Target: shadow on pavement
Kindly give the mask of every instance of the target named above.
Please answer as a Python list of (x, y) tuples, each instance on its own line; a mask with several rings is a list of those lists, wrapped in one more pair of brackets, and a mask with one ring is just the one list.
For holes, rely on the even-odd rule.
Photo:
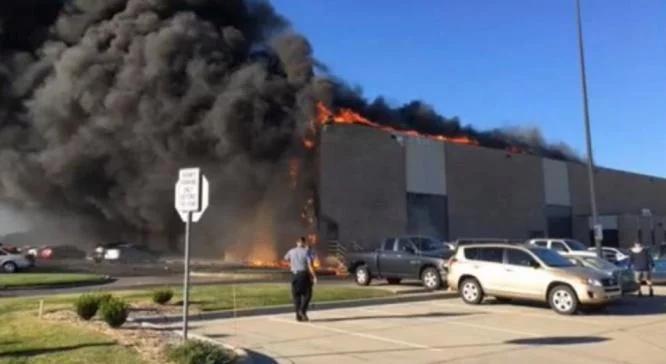
[(628, 316), (653, 315), (666, 314), (666, 296), (662, 296), (646, 297), (648, 296), (638, 297), (633, 295), (623, 297), (622, 299), (607, 306), (605, 310), (592, 314), (601, 315)]
[(562, 336), (560, 337), (541, 337), (535, 338), (517, 339), (505, 341), (506, 344), (525, 345), (567, 345), (586, 344), (602, 342), (610, 340), (608, 338), (592, 336)]
[(7, 357), (28, 357), (45, 354), (58, 352), (62, 352), (80, 349), (84, 348), (91, 347), (114, 346), (114, 343), (93, 343), (89, 344), (85, 344), (50, 348), (38, 349), (27, 349), (10, 351), (6, 351), (0, 354), (0, 358)]
[[(657, 295), (659, 296), (649, 297), (645, 296), (641, 298), (633, 295), (629, 295), (607, 305), (598, 307), (592, 306), (584, 306), (579, 310), (585, 315), (616, 316), (630, 316), (653, 315), (666, 314), (666, 296)], [(550, 309), (549, 305), (546, 303), (529, 301), (513, 300), (506, 302), (494, 300), (486, 300), (483, 305), (494, 306), (517, 306), (537, 308)]]
[(426, 318), (449, 317), (462, 316), (477, 315), (482, 313), (451, 313), (433, 312), (428, 313), (418, 314), (392, 315), (368, 315), (360, 316), (342, 317), (319, 319), (314, 319), (310, 322), (330, 322), (351, 321), (358, 320), (381, 319), (403, 319)]
[(273, 364), (278, 363), (277, 361), (272, 358), (261, 353), (249, 350), (246, 350), (250, 359), (250, 362), (254, 364)]

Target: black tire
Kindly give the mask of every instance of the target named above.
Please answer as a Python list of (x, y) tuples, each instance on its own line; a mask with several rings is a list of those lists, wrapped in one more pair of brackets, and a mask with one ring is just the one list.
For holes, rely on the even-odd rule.
[(399, 278), (387, 278), (387, 280), (388, 284), (395, 285), (399, 285), (401, 283), (401, 279)]
[(13, 262), (7, 262), (3, 264), (3, 271), (6, 273), (15, 273), (18, 269), (17, 265)]
[(442, 288), (442, 279), (440, 274), (438, 270), (432, 267), (426, 267), (421, 273), (421, 280), (424, 287), (429, 290), (436, 290)]
[(548, 302), (550, 306), (556, 313), (564, 315), (571, 315), (578, 311), (579, 302), (575, 291), (570, 287), (566, 285), (559, 285), (554, 287), (549, 291), (548, 298)]
[(480, 283), (476, 279), (472, 278), (465, 278), (460, 284), (458, 288), (460, 292), (460, 298), (468, 304), (472, 305), (476, 305), (480, 304), (483, 299), (483, 289)]
[(361, 286), (367, 286), (371, 283), (372, 279), (370, 272), (366, 265), (361, 265), (356, 268), (354, 272), (354, 277), (357, 284)]

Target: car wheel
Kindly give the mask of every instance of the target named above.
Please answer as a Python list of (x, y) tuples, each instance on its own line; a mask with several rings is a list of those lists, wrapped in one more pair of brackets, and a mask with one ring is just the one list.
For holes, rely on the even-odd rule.
[(17, 266), (15, 263), (11, 262), (6, 262), (3, 266), (3, 271), (6, 273), (15, 273), (17, 270)]
[(365, 286), (369, 285), (371, 281), (371, 278), (370, 273), (366, 265), (362, 265), (358, 267), (357, 267), (355, 271), (355, 280), (358, 285)]
[(574, 291), (569, 286), (563, 285), (558, 285), (551, 290), (549, 294), (549, 303), (552, 309), (556, 312), (560, 314), (566, 315), (570, 315), (576, 312), (578, 307), (578, 299)]
[(441, 288), (442, 283), (442, 279), (437, 269), (430, 267), (424, 269), (421, 275), (421, 279), (424, 287), (429, 290), (435, 290)]
[(483, 299), (483, 292), (482, 288), (477, 280), (473, 278), (466, 278), (460, 286), (460, 294), (463, 301), (469, 304), (479, 304)]
[(392, 285), (397, 285), (401, 283), (401, 279), (399, 278), (387, 278), (387, 282)]

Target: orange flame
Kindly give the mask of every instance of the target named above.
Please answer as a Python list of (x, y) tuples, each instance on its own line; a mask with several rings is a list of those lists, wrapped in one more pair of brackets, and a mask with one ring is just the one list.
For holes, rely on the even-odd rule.
[(415, 137), (423, 137), (440, 141), (459, 144), (474, 145), (479, 145), (478, 141), (468, 136), (462, 136), (452, 137), (441, 135), (437, 135), (423, 134), (413, 130), (400, 130), (389, 126), (385, 126), (372, 121), (349, 109), (345, 108), (341, 108), (335, 113), (326, 107), (322, 102), (317, 102), (317, 122), (321, 125), (328, 123), (341, 124), (355, 124), (368, 126), (386, 131), (391, 133)]
[(303, 144), (305, 148), (310, 150), (315, 148), (315, 143), (313, 140), (309, 139), (305, 138), (307, 139), (303, 139)]

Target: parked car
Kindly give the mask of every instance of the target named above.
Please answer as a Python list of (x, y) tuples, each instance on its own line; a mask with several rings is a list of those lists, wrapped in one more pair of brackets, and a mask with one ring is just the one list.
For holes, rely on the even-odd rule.
[(588, 250), (588, 246), (578, 241), (570, 239), (537, 238), (539, 239), (530, 239), (525, 243), (528, 245), (550, 249), (555, 251), (563, 255), (570, 255), (574, 253), (580, 256), (596, 256), (595, 253)]
[(146, 247), (125, 242), (115, 242), (99, 245), (97, 246), (91, 255), (91, 258), (96, 262), (108, 261), (115, 262), (153, 262), (158, 259), (158, 254), (151, 251)]
[(629, 267), (620, 267), (606, 260), (597, 257), (581, 256), (574, 256), (576, 255), (568, 257), (571, 262), (579, 266), (586, 267), (597, 270), (615, 278), (620, 285), (623, 294), (635, 292), (639, 289), (639, 285), (636, 281), (634, 271)]
[(520, 240), (511, 239), (495, 238), (460, 238), (453, 242), (453, 246), (456, 248), (462, 246), (477, 244), (513, 244), (517, 245), (524, 244), (524, 241)]
[(520, 246), (504, 244), (485, 244), (459, 247), (449, 263), (447, 280), (450, 288), (459, 292), (462, 299), (469, 304), (480, 304), (486, 295), (502, 299), (523, 299), (547, 302), (554, 311), (561, 314), (573, 314), (582, 305), (605, 305), (620, 296), (621, 290), (616, 279), (594, 270), (574, 265), (568, 259), (552, 250), (533, 246)]
[(25, 256), (20, 253), (13, 252), (4, 248), (0, 248), (0, 266), (5, 273), (14, 273), (22, 269), (27, 269), (33, 266), (34, 262)]
[[(628, 258), (629, 256), (628, 250), (612, 247), (602, 247), (602, 254), (604, 259), (612, 263), (618, 262)], [(588, 250), (589, 251), (596, 254), (596, 247), (589, 247)]]
[(54, 246), (43, 246), (37, 250), (37, 258), (46, 260), (59, 259), (84, 259), (86, 255), (85, 251), (75, 246), (69, 245), (56, 245)]
[(375, 251), (369, 252), (355, 252), (346, 254), (346, 265), (349, 272), (353, 274), (357, 285), (369, 285), (372, 279), (379, 278), (385, 279), (392, 284), (399, 284), (402, 279), (417, 279), (422, 281), (425, 288), (433, 290), (440, 288), (445, 276), (445, 263), (452, 253), (449, 249), (444, 249), (442, 243), (434, 239), (422, 237), (400, 237), (385, 239)]

